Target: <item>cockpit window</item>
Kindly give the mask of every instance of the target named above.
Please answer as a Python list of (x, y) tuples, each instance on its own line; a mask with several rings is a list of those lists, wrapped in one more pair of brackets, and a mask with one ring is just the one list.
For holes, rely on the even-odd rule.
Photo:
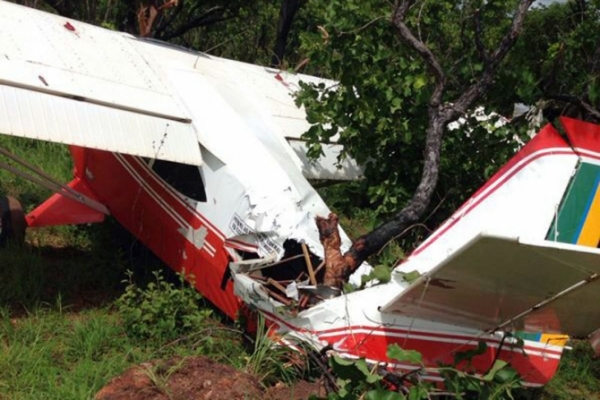
[(152, 164), (152, 169), (166, 182), (183, 195), (194, 200), (201, 202), (206, 202), (207, 198), (200, 170), (198, 166), (184, 164), (162, 160), (155, 160)]

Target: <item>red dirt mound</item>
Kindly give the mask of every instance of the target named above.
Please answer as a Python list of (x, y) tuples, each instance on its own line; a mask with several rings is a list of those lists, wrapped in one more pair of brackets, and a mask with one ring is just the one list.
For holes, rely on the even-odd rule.
[(190, 357), (169, 360), (148, 362), (132, 368), (112, 380), (101, 390), (96, 395), (95, 400), (181, 400), (185, 399), (236, 400), (301, 400), (308, 399), (311, 394), (319, 394), (319, 384), (300, 382), (292, 387), (287, 387), (279, 384), (265, 391), (254, 376), (237, 370), (230, 366), (219, 363), (205, 357)]

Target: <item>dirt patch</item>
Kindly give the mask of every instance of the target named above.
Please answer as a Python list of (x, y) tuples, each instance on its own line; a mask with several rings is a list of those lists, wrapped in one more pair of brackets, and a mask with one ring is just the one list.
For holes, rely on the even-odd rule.
[(249, 374), (237, 370), (230, 366), (219, 363), (205, 357), (190, 357), (163, 361), (152, 361), (134, 367), (109, 382), (96, 396), (95, 400), (177, 400), (181, 399), (242, 400), (302, 400), (307, 399), (313, 394), (319, 394), (319, 384), (300, 382), (292, 387), (288, 387), (279, 384), (265, 391), (256, 378)]

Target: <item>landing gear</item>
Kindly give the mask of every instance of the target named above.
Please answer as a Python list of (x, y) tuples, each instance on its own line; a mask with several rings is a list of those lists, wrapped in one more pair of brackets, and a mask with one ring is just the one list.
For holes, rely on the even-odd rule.
[(22, 207), (19, 201), (13, 197), (9, 196), (0, 196), (0, 247), (4, 247), (9, 243), (17, 245), (20, 245), (24, 242), (25, 232), (27, 225)]

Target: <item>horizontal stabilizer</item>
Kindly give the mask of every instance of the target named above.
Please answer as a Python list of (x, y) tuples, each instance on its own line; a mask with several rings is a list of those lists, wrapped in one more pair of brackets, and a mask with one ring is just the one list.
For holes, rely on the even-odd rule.
[(488, 236), (481, 234), (447, 256), (446, 260), (433, 270), (423, 275), (407, 290), (390, 302), (382, 307), (382, 311), (480, 329), (485, 331), (503, 328), (521, 330), (565, 333), (579, 337), (588, 335), (600, 327), (600, 279), (596, 279), (600, 271), (600, 249), (548, 241), (533, 244), (523, 243), (515, 238)]
[[(68, 198), (58, 193), (56, 193), (27, 215), (26, 219), (29, 227), (37, 227), (61, 225), (82, 224), (89, 223), (102, 222), (105, 217), (104, 213), (79, 202)], [(81, 178), (74, 178), (67, 186), (77, 192), (94, 201), (98, 201), (97, 197)]]

